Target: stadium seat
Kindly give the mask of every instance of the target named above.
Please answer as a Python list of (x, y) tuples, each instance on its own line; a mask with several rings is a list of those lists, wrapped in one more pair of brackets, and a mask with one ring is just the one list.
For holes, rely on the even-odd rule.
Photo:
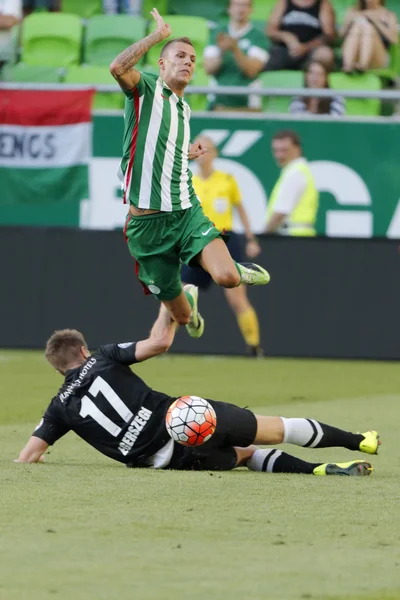
[(150, 11), (154, 8), (156, 8), (162, 16), (166, 15), (169, 11), (168, 0), (143, 0), (142, 9), (142, 16), (147, 19), (151, 19)]
[(336, 19), (336, 23), (339, 28), (343, 25), (345, 16), (348, 9), (354, 7), (354, 2), (351, 0), (334, 0), (333, 5), (334, 10)]
[(226, 17), (229, 0), (203, 0), (195, 2), (187, 2), (187, 0), (169, 0), (169, 12), (174, 15), (178, 15), (197, 16), (205, 18), (208, 20), (219, 22), (221, 18)]
[(386, 68), (370, 70), (369, 73), (372, 73), (384, 79), (395, 81), (400, 74), (400, 45), (399, 44), (395, 45), (392, 45), (390, 49), (390, 65)]
[(18, 65), (5, 65), (2, 72), (3, 80), (9, 82), (30, 82), (53, 83), (59, 83), (61, 80), (62, 70), (55, 67), (39, 66), (34, 66), (21, 63), (16, 64)]
[(397, 16), (400, 25), (400, 4), (399, 0), (386, 0), (385, 5), (387, 9), (395, 13)]
[[(172, 33), (175, 38), (186, 36), (192, 40), (197, 56), (197, 62), (201, 64), (204, 49), (208, 42), (209, 32), (207, 20), (200, 17), (194, 17), (174, 16), (172, 15), (168, 17), (168, 22), (172, 29)], [(156, 44), (147, 54), (147, 62), (150, 64), (156, 65), (159, 59), (161, 44)], [(154, 31), (156, 28), (156, 23), (152, 22), (150, 25), (150, 31)]]
[(113, 59), (122, 51), (136, 41), (144, 37), (146, 32), (146, 21), (141, 17), (133, 17), (126, 15), (99, 15), (88, 20), (85, 43), (84, 56), (84, 61), (89, 64), (101, 66), (109, 66)]
[[(188, 103), (193, 111), (206, 111), (208, 103), (207, 94), (189, 94), (184, 98)], [(209, 76), (200, 65), (197, 65), (194, 76), (191, 82), (191, 85), (202, 86), (209, 86)]]
[[(304, 84), (304, 76), (302, 72), (298, 71), (273, 71), (262, 73), (259, 77), (263, 88), (302, 88)], [(284, 97), (280, 97), (263, 97), (262, 102), (264, 112), (284, 113), (288, 112), (292, 96)]]
[(253, 0), (253, 8), (251, 16), (251, 20), (263, 20), (264, 24), (268, 19), (273, 9), (277, 2), (277, 0)]
[(79, 15), (82, 18), (86, 19), (98, 14), (102, 14), (102, 0), (62, 0), (61, 5), (61, 11), (67, 13)]
[[(357, 75), (349, 75), (342, 73), (332, 73), (329, 77), (330, 85), (333, 90), (355, 90), (378, 91), (381, 89), (381, 83), (379, 77), (373, 74), (369, 73)], [(346, 98), (346, 115), (352, 116), (356, 115), (361, 116), (376, 116), (380, 114), (380, 99), (354, 99)]]
[(22, 33), (22, 61), (31, 65), (37, 65), (61, 67), (66, 67), (80, 62), (80, 58), (82, 31), (81, 19), (75, 15), (59, 13), (33, 13), (25, 18)]
[[(108, 67), (96, 66), (88, 65), (90, 66), (73, 66), (68, 69), (65, 78), (65, 83), (78, 84), (78, 83), (96, 85), (96, 84), (117, 85), (110, 73)], [(95, 92), (93, 108), (98, 110), (111, 109), (123, 109), (124, 105), (124, 94), (121, 92)]]

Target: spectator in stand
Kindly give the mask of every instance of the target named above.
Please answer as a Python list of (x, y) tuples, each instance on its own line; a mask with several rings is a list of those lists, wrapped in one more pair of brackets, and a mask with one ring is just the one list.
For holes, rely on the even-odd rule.
[[(334, 96), (327, 98), (319, 98), (311, 96), (307, 97), (298, 97), (293, 98), (288, 111), (293, 114), (305, 114), (322, 115), (343, 116), (345, 113), (345, 104), (344, 99), (340, 96)], [(313, 60), (309, 65), (305, 72), (304, 81), (304, 87), (311, 89), (329, 89), (328, 72), (324, 64), (317, 61)]]
[(52, 12), (59, 11), (61, 7), (60, 5), (62, 0), (23, 0), (24, 16), (28, 15), (32, 12), (36, 10), (48, 10)]
[[(228, 11), (230, 19), (227, 25), (219, 27), (211, 33), (210, 43), (206, 48), (204, 54), (204, 66), (207, 73), (214, 76), (219, 85), (244, 86), (251, 86), (256, 80), (259, 74), (263, 70), (268, 59), (268, 53), (266, 49), (266, 37), (250, 23), (250, 17), (252, 10), (252, 0), (230, 0)], [(261, 108), (261, 99), (248, 96), (240, 96), (218, 95), (214, 103), (210, 104), (210, 109), (217, 110), (252, 110)]]
[(5, 63), (13, 59), (14, 55), (14, 42), (12, 28), (20, 22), (22, 18), (22, 0), (0, 0), (0, 70)]
[(141, 15), (142, 5), (142, 0), (103, 0), (103, 12), (106, 14), (112, 14), (123, 13), (133, 15)]
[(391, 45), (398, 43), (398, 26), (397, 15), (384, 7), (384, 0), (358, 0), (356, 7), (348, 10), (346, 14), (343, 30), (344, 41), (342, 50), (343, 54), (343, 68), (344, 72), (358, 71), (363, 72), (369, 69), (388, 67), (390, 61), (389, 50)]
[(330, 46), (335, 38), (335, 14), (329, 0), (278, 0), (268, 22), (266, 30), (267, 35), (273, 42), (266, 70), (296, 70), (303, 69), (311, 59), (324, 63), (330, 71), (334, 64), (334, 52)]

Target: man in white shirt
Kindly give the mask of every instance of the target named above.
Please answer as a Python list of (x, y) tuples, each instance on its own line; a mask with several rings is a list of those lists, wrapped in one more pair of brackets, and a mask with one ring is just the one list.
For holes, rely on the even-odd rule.
[(15, 26), (22, 20), (22, 0), (0, 0), (0, 70), (4, 63), (13, 59), (15, 51), (14, 50), (14, 43), (12, 29)]
[(310, 237), (316, 235), (315, 226), (318, 208), (319, 195), (307, 160), (303, 157), (301, 141), (296, 132), (289, 130), (283, 130), (274, 135), (272, 141), (272, 152), (277, 163), (282, 169), (281, 174), (270, 196), (268, 207), (267, 223), (265, 233), (279, 233), (294, 236), (305, 236)]

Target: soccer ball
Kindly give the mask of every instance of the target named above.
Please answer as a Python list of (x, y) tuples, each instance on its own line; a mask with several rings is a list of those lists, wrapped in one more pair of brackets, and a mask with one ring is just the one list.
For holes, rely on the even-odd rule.
[(186, 446), (198, 446), (210, 439), (214, 432), (216, 427), (216, 415), (214, 409), (208, 401), (202, 398), (195, 396), (184, 396), (173, 402), (169, 408), (166, 417), (166, 426), (168, 433), (174, 441)]

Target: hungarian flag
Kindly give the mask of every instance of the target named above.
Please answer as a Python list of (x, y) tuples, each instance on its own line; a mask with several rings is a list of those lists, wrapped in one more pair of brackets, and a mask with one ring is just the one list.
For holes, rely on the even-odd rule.
[(79, 226), (80, 202), (89, 198), (89, 165), (92, 141), (91, 107), (94, 90), (70, 91), (40, 91), (0, 89), (0, 224)]

